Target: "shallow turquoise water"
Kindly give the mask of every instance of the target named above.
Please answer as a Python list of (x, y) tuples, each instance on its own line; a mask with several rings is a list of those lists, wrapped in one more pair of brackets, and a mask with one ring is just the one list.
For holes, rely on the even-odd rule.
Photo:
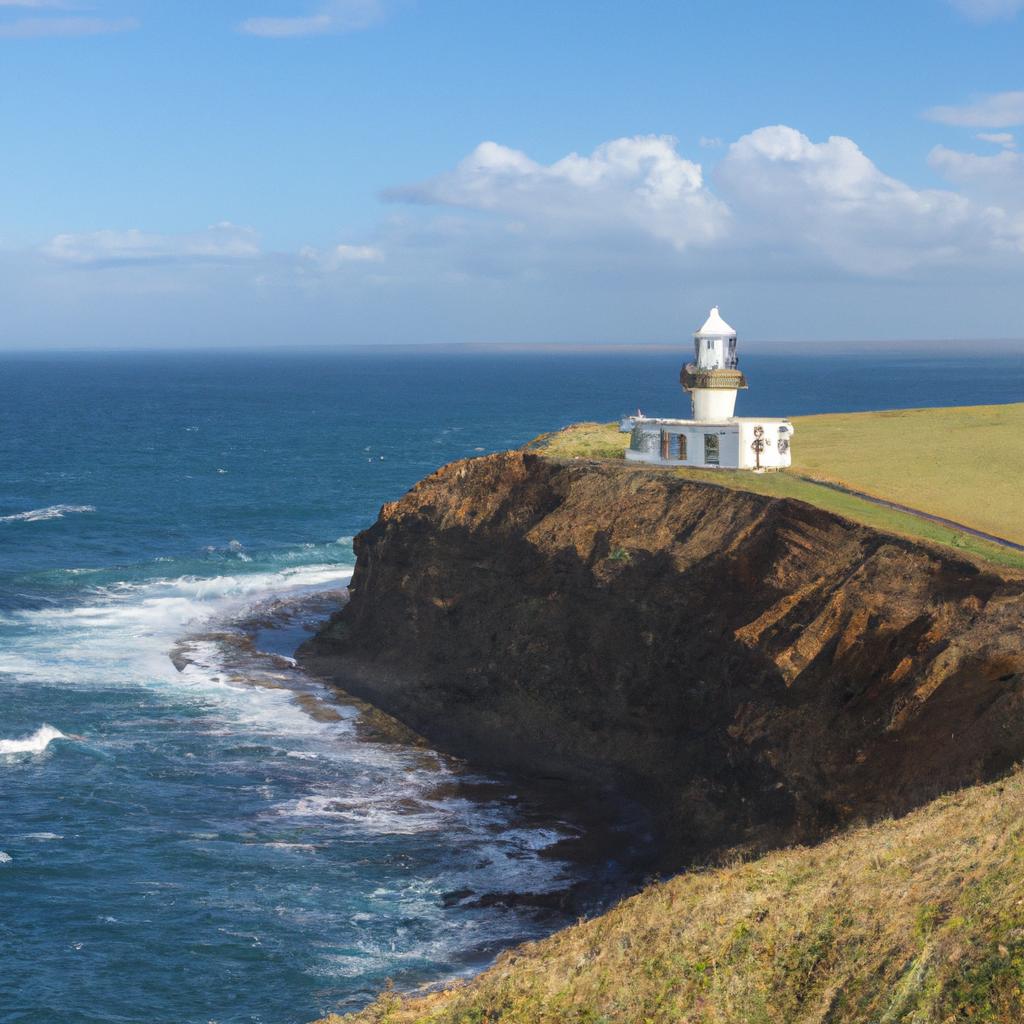
[[(335, 721), (315, 721), (293, 701), (295, 689), (318, 692), (286, 664), (230, 642), (243, 621), (263, 616), (257, 647), (284, 655), (326, 609), (352, 566), (351, 537), (388, 501), (442, 462), (521, 443), (540, 432), (578, 419), (611, 419), (635, 407), (670, 415), (685, 412), (676, 381), (681, 353), (573, 355), (79, 355), (0, 358), (0, 852), (0, 1020), (91, 1022), (295, 1022), (364, 1002), (389, 976), (404, 984), (472, 969), (506, 944), (556, 927), (558, 915), (471, 905), (474, 894), (563, 888), (581, 870), (540, 853), (575, 827), (513, 797), (505, 784), (458, 789), (456, 769), (439, 757), (358, 739), (351, 708)], [(970, 360), (897, 350), (797, 358), (764, 352), (742, 359), (752, 384), (741, 409), (772, 414), (1023, 399), (1024, 373), (1019, 352), (974, 353)], [(48, 739), (44, 724), (76, 739)]]

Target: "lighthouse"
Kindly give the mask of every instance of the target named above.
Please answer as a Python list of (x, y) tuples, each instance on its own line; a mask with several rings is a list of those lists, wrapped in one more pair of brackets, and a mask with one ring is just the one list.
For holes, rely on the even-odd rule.
[(694, 360), (683, 365), (679, 381), (690, 398), (693, 418), (687, 420), (652, 417), (639, 414), (622, 418), (619, 428), (632, 434), (625, 456), (627, 460), (665, 466), (762, 471), (783, 470), (791, 465), (791, 443), (795, 428), (789, 419), (774, 417), (735, 417), (737, 391), (747, 388), (747, 381), (738, 368), (736, 331), (721, 317), (718, 307), (714, 307), (703, 325), (694, 335)]
[(719, 308), (714, 306), (702, 327), (694, 335), (695, 360), (681, 368), (680, 384), (691, 396), (693, 421), (712, 422), (731, 420), (734, 416), (738, 389), (747, 389), (746, 380), (738, 368), (737, 343), (737, 332), (720, 316)]

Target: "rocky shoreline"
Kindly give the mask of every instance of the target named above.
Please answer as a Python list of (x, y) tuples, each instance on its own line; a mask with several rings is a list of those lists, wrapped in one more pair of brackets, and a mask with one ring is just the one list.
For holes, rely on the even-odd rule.
[(396, 807), (414, 817), (426, 802), (464, 801), (482, 808), (497, 802), (510, 809), (516, 825), (542, 833), (554, 831), (560, 838), (536, 852), (538, 858), (561, 866), (563, 876), (555, 887), (534, 891), (522, 887), (454, 889), (442, 895), (442, 906), (467, 911), (492, 909), (530, 914), (550, 929), (606, 908), (609, 902), (636, 888), (651, 860), (651, 833), (649, 817), (640, 805), (619, 801), (614, 807), (581, 794), (568, 794), (554, 781), (498, 772), (484, 777), (460, 759), (434, 749), (429, 741), (377, 706), (308, 674), (291, 654), (302, 637), (307, 637), (333, 613), (341, 612), (349, 600), (348, 587), (259, 603), (238, 616), (224, 620), (211, 629), (182, 636), (168, 654), (178, 671), (209, 656), (205, 649), (213, 645), (216, 663), (230, 685), (288, 691), (294, 704), (317, 723), (351, 722), (361, 743), (404, 746), (421, 754), (421, 766), (430, 772), (440, 760), (447, 769), (434, 786), (422, 791), (422, 800), (396, 800)]

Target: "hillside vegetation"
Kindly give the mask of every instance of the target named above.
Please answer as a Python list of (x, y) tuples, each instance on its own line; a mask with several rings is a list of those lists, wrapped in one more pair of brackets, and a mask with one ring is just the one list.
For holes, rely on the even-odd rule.
[(357, 1024), (699, 1024), (1010, 1024), (1024, 1020), (1024, 777), (1018, 773), (999, 783), (962, 790), (905, 817), (860, 828), (813, 848), (791, 849), (716, 870), (686, 873), (652, 886), (602, 916), (506, 954), (480, 978), (442, 992), (404, 998), (387, 993), (366, 1010), (345, 1020)]
[[(1008, 540), (1024, 544), (1024, 442), (1024, 403), (1007, 405), (820, 415), (796, 419), (792, 469), (783, 473), (758, 475), (747, 472), (683, 468), (670, 470), (680, 475), (773, 496), (797, 498), (875, 528), (958, 548), (999, 564), (1024, 567), (1024, 554), (987, 542), (970, 534), (839, 492), (814, 481), (828, 481), (951, 520)], [(630, 438), (613, 424), (586, 423), (537, 439), (532, 447), (552, 457), (621, 458)]]

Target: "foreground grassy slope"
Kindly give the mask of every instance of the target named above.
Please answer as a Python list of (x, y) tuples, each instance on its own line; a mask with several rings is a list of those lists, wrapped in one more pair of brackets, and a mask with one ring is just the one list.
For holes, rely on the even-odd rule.
[[(1024, 430), (1024, 404), (1010, 405), (813, 416), (795, 420), (794, 467), (788, 472), (762, 475), (724, 470), (677, 469), (679, 475), (773, 496), (799, 499), (881, 530), (958, 548), (1004, 566), (1024, 567), (1024, 554), (1005, 549), (951, 528), (877, 505), (813, 482), (821, 478), (956, 521), (991, 534), (1024, 543), (1024, 443), (1017, 443)], [(554, 457), (621, 458), (629, 439), (614, 424), (587, 423), (538, 439), (535, 447)]]
[(388, 993), (349, 1022), (363, 1024), (619, 1024), (698, 1024), (944, 1024), (1024, 1021), (1024, 775), (1017, 773), (1000, 783), (964, 790), (900, 819), (861, 828), (816, 847), (791, 849), (730, 867), (684, 874), (648, 888), (604, 915), (503, 956), (488, 972), (462, 987), (406, 999)]

